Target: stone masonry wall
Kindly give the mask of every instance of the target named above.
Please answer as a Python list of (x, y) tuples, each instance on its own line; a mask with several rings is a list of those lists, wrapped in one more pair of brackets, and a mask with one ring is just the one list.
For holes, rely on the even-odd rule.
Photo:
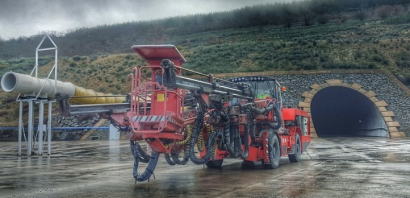
[[(52, 124), (53, 127), (93, 127), (99, 120), (98, 116), (96, 115), (78, 115), (74, 116), (67, 116), (69, 117), (56, 116), (54, 117), (54, 121)], [(78, 130), (74, 130), (71, 129), (67, 130), (53, 130), (52, 132), (53, 136), (52, 139), (55, 140), (79, 140), (83, 135), (89, 131), (89, 129)]]
[[(284, 106), (299, 107), (299, 102), (303, 101), (302, 94), (311, 90), (311, 86), (315, 84), (321, 84), (326, 83), (326, 80), (335, 79), (339, 79), (346, 83), (351, 84), (356, 83), (361, 85), (363, 89), (374, 92), (379, 100), (383, 100), (389, 105), (385, 108), (389, 111), (393, 111), (395, 116), (392, 120), (400, 122), (400, 127), (399, 131), (405, 132), (407, 136), (410, 136), (410, 95), (400, 87), (398, 85), (390, 73), (383, 71), (363, 70), (365, 71), (359, 71), (355, 73), (351, 71), (348, 73), (343, 73), (344, 71), (333, 72), (319, 71), (310, 73), (298, 72), (273, 72), (249, 73), (235, 74), (235, 77), (241, 76), (260, 75), (271, 76), (287, 88), (287, 91), (283, 94)], [(220, 75), (215, 75), (215, 77), (224, 78), (234, 77), (227, 74)]]

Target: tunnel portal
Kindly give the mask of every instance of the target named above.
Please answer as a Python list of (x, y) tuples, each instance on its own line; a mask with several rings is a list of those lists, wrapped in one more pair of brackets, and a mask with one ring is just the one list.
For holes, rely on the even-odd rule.
[(366, 136), (389, 137), (389, 133), (385, 122), (381, 114), (378, 109), (371, 100), (361, 93), (355, 90), (345, 87), (337, 86), (333, 86), (322, 89), (313, 96), (311, 103), (311, 115), (316, 132), (319, 137), (330, 136)]

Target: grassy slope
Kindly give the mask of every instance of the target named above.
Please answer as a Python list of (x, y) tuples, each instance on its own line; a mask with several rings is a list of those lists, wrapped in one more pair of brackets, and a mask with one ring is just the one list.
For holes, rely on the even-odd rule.
[[(273, 70), (301, 70), (324, 69), (364, 69), (383, 68), (410, 77), (409, 65), (410, 61), (410, 24), (398, 25), (384, 25), (377, 22), (366, 22), (350, 21), (342, 24), (331, 24), (306, 27), (302, 26), (287, 29), (282, 27), (273, 26), (208, 32), (185, 36), (177, 41), (169, 40), (171, 44), (178, 43), (178, 47), (187, 60), (185, 67), (205, 73), (223, 73)], [(59, 59), (59, 80), (71, 82), (79, 86), (107, 93), (126, 94), (130, 88), (127, 75), (132, 72), (132, 67), (144, 65), (144, 61), (134, 53), (128, 54), (116, 54), (112, 55), (64, 57)], [(16, 108), (17, 104), (12, 100), (18, 95), (5, 93), (1, 90), (0, 121), (1, 125), (15, 125), (18, 112)], [(28, 71), (33, 65), (33, 59), (19, 59), (0, 66), (2, 73), (11, 70), (21, 72)], [(41, 66), (40, 72), (44, 77), (53, 65), (52, 58), (46, 58), (41, 60), (45, 65)]]

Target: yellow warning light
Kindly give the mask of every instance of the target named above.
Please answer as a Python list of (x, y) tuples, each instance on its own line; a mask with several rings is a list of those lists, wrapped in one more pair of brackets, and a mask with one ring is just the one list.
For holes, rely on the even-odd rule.
[(283, 93), (284, 92), (286, 92), (286, 87), (284, 85), (282, 88)]

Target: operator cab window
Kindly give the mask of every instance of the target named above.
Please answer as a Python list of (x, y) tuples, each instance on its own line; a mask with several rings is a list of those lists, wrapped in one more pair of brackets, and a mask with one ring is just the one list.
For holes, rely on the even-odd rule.
[(267, 97), (278, 100), (278, 94), (281, 92), (279, 92), (277, 84), (272, 80), (266, 81), (256, 81), (251, 83), (253, 86), (255, 93), (255, 98), (258, 99), (266, 99)]
[[(282, 102), (282, 101), (280, 89), (280, 85), (274, 79), (267, 77), (237, 77), (239, 78), (234, 78), (229, 81), (234, 82), (244, 82), (249, 84), (254, 92), (254, 98), (257, 99), (266, 99), (267, 97), (272, 99), (276, 99), (279, 108)], [(239, 99), (235, 98), (229, 103), (238, 103)]]

